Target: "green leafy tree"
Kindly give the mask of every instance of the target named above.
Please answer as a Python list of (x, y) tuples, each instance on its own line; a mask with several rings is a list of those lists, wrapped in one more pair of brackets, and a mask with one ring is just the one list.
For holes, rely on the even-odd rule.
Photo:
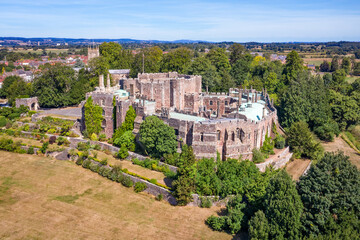
[(302, 121), (293, 123), (291, 127), (287, 130), (287, 142), (291, 149), (294, 153), (297, 158), (304, 157), (312, 159), (318, 159), (321, 157), (323, 150), (320, 144), (314, 138), (306, 123)]
[(160, 71), (162, 56), (163, 58), (163, 53), (161, 49), (157, 46), (153, 47), (152, 47), (141, 49), (139, 53), (137, 53), (134, 59), (131, 70), (131, 76), (133, 77), (137, 77), (137, 74), (143, 72), (143, 66), (144, 68), (144, 72), (149, 73), (156, 73)]
[(185, 144), (182, 148), (182, 152), (178, 164), (178, 171), (177, 169), (178, 178), (172, 183), (174, 190), (174, 195), (179, 205), (185, 205), (191, 201), (192, 199), (191, 193), (195, 190), (195, 174), (196, 170), (195, 165), (195, 156), (192, 147), (190, 147)]
[(94, 105), (93, 102), (91, 95), (86, 101), (85, 105), (84, 106), (84, 114), (86, 130), (88, 136), (91, 136), (93, 133), (98, 134), (100, 133), (102, 129), (101, 124), (103, 120), (102, 112), (102, 108), (98, 105)]
[(233, 43), (235, 44), (231, 45), (229, 49), (230, 53), (230, 61), (231, 65), (235, 64), (238, 60), (242, 59), (244, 55), (248, 54), (248, 50), (242, 45), (238, 43)]
[(210, 60), (204, 57), (198, 57), (193, 60), (187, 70), (187, 73), (193, 75), (201, 75), (202, 77), (202, 89), (205, 90), (211, 91), (215, 91), (220, 88), (220, 77), (216, 70), (216, 68), (211, 64)]
[(107, 62), (110, 69), (130, 69), (133, 59), (132, 55), (130, 50), (124, 50), (120, 44), (113, 42), (103, 42), (99, 47), (100, 54), (103, 59)]
[(127, 131), (120, 137), (115, 139), (114, 141), (114, 145), (117, 146), (121, 147), (125, 146), (127, 150), (134, 151), (135, 149), (135, 137), (132, 131)]
[(348, 96), (332, 90), (330, 92), (330, 104), (333, 117), (333, 119), (338, 123), (340, 130), (344, 130), (351, 125), (356, 125), (359, 121), (360, 123), (360, 112), (359, 99), (356, 98), (356, 92), (352, 95)]
[(254, 215), (250, 220), (249, 223), (249, 235), (251, 240), (265, 240), (269, 239), (269, 224), (267, 219), (263, 211), (259, 210)]
[(346, 71), (343, 69), (339, 69), (341, 70), (336, 70), (332, 75), (332, 80), (330, 84), (329, 85), (330, 88), (338, 91), (345, 83), (346, 75)]
[(132, 131), (134, 128), (134, 122), (136, 117), (136, 113), (133, 107), (131, 105), (126, 113), (125, 119), (121, 126), (117, 129), (116, 130), (113, 136), (114, 142), (119, 138), (126, 132), (128, 131)]
[(292, 80), (296, 80), (299, 72), (301, 72), (304, 68), (303, 64), (303, 60), (300, 57), (296, 51), (292, 51), (287, 55), (285, 67), (283, 73), (285, 76), (286, 83), (288, 83)]
[(243, 84), (244, 84), (245, 80), (250, 79), (251, 72), (251, 68), (250, 65), (253, 59), (253, 58), (250, 54), (246, 54), (238, 59), (237, 60), (232, 66), (230, 73), (232, 76), (234, 80), (236, 85), (239, 86)]
[(33, 86), (33, 95), (37, 96), (41, 107), (58, 107), (71, 105), (73, 103), (70, 96), (71, 88), (72, 84), (76, 81), (75, 72), (71, 67), (66, 66), (58, 64), (51, 66), (45, 67), (39, 75), (34, 79)]
[(139, 133), (140, 137), (140, 141), (144, 146), (146, 151), (150, 156), (159, 158), (166, 154), (170, 154), (175, 153), (177, 145), (176, 137), (174, 129), (167, 125), (161, 120), (155, 116), (148, 116), (141, 124)]
[(2, 96), (7, 98), (8, 100), (9, 105), (14, 105), (15, 103), (16, 98), (24, 96), (24, 97), (28, 97), (31, 95), (32, 87), (31, 83), (28, 83), (24, 81), (21, 77), (17, 76), (10, 76), (5, 78), (2, 88), (0, 89), (1, 93)]
[(161, 71), (164, 72), (169, 72), (176, 71), (176, 72), (184, 74), (189, 65), (190, 65), (192, 56), (193, 56), (193, 52), (189, 49), (185, 47), (181, 47), (174, 50), (172, 50), (168, 53), (163, 56), (161, 63)]
[(300, 235), (301, 223), (300, 218), (303, 211), (303, 206), (300, 197), (292, 180), (285, 170), (282, 170), (271, 179), (264, 198), (265, 215), (269, 223), (269, 239), (299, 239)]
[(206, 56), (207, 60), (208, 58), (212, 64), (213, 65), (214, 65), (219, 73), (222, 73), (223, 71), (228, 72), (231, 70), (231, 66), (228, 58), (223, 48), (212, 48)]
[(323, 72), (330, 72), (331, 68), (330, 69), (330, 64), (325, 60), (324, 59), (323, 63), (320, 64), (320, 71)]
[(350, 58), (346, 57), (345, 58), (344, 57), (342, 61), (341, 68), (347, 73), (345, 74), (349, 74), (350, 73), (352, 64)]
[(339, 69), (340, 68), (339, 63), (339, 58), (338, 56), (334, 56), (332, 59), (331, 64), (331, 72), (333, 72)]
[[(340, 225), (343, 220), (339, 219), (339, 215), (348, 215), (355, 214), (357, 223), (359, 223), (360, 205), (360, 172), (355, 166), (350, 163), (349, 158), (341, 152), (335, 153), (328, 153), (327, 151), (322, 159), (317, 162), (317, 164), (313, 164), (307, 174), (301, 177), (298, 186), (298, 190), (304, 205), (304, 214), (302, 220), (304, 225), (303, 230), (306, 235), (328, 234), (332, 230), (327, 228), (330, 226), (329, 221)], [(354, 239), (352, 238), (332, 238), (335, 239)], [(360, 230), (359, 224), (357, 230), (358, 234)]]
[(276, 93), (276, 89), (279, 83), (279, 81), (275, 72), (270, 72), (266, 77), (265, 79), (264, 86), (267, 90), (267, 92), (271, 94)]

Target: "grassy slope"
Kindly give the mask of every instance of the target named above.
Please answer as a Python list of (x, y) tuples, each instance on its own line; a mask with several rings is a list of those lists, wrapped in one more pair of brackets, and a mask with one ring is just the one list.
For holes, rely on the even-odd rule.
[(137, 194), (132, 189), (128, 189), (119, 184), (110, 181), (90, 171), (77, 166), (73, 162), (53, 160), (49, 158), (17, 154), (0, 151), (0, 239), (122, 239), (232, 239), (231, 235), (212, 231), (205, 225), (204, 220), (219, 209), (215, 208), (207, 209), (192, 207), (174, 207), (164, 202), (155, 201), (151, 196), (144, 193)]

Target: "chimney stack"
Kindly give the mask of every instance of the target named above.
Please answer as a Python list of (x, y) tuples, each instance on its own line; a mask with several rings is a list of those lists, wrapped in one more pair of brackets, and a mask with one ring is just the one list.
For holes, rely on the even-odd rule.
[(111, 75), (107, 74), (107, 86), (106, 87), (107, 91), (110, 91), (110, 76)]
[(104, 86), (104, 75), (100, 75), (99, 78), (99, 87), (101, 91), (103, 91), (105, 87)]

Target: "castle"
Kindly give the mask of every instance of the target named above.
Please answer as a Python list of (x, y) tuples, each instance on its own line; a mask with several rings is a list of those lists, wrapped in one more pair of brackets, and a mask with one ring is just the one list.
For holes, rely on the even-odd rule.
[[(272, 136), (272, 125), (278, 125), (277, 112), (265, 90), (259, 91), (252, 89), (230, 89), (228, 93), (216, 93), (202, 92), (201, 88), (202, 76), (179, 74), (175, 72), (168, 73), (140, 73), (137, 78), (129, 78), (125, 77), (118, 79), (118, 83), (111, 88), (110, 75), (108, 74), (106, 87), (104, 83), (104, 76), (99, 76), (99, 87), (94, 91), (86, 94), (86, 98), (91, 96), (95, 104), (102, 106), (104, 119), (102, 123), (103, 131), (108, 138), (112, 137), (115, 128), (119, 127), (124, 120), (126, 113), (130, 106), (134, 108), (137, 115), (134, 126), (134, 134), (138, 133), (141, 122), (148, 116), (156, 115), (175, 130), (180, 147), (181, 141), (193, 147), (194, 152), (197, 158), (215, 158), (218, 151), (223, 159), (243, 157), (251, 159), (252, 149), (261, 147), (265, 139), (266, 134)], [(83, 113), (82, 122), (82, 131), (85, 127)], [(115, 106), (112, 102), (115, 98)], [(114, 118), (114, 106), (116, 110)]]

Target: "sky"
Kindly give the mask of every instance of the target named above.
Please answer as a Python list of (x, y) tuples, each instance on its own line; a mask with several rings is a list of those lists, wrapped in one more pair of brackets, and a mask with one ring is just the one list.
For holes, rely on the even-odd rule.
[(55, 1), (35, 0), (0, 0), (0, 37), (46, 37), (87, 38), (91, 39), (104, 38), (128, 38), (144, 40), (176, 40), (183, 39), (213, 41), (224, 41), (247, 42), (251, 41), (264, 42), (291, 42), (354, 41), (360, 41), (360, 0), (255, 0), (251, 1), (237, 0), (181, 0), (177, 1), (165, 0), (131, 0), (127, 1), (119, 0), (59, 0)]

